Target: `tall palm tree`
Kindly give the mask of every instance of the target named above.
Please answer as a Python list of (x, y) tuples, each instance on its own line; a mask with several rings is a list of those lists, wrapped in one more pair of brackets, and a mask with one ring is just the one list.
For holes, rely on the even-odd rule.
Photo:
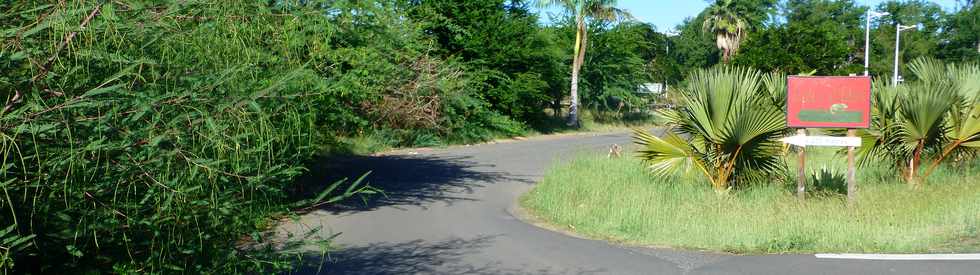
[(708, 8), (707, 15), (702, 25), (703, 31), (715, 34), (717, 47), (722, 53), (722, 58), (724, 63), (728, 63), (732, 57), (737, 54), (738, 49), (750, 26), (747, 17), (741, 10), (737, 8), (734, 0), (716, 0), (716, 2)]
[(578, 92), (579, 73), (584, 62), (586, 46), (588, 38), (587, 25), (587, 19), (610, 20), (615, 20), (629, 17), (630, 16), (626, 11), (616, 8), (617, 0), (538, 0), (538, 5), (542, 7), (559, 7), (574, 14), (576, 25), (576, 38), (574, 46), (570, 94), (571, 100), (568, 117), (568, 126), (579, 127), (578, 112), (579, 103)]

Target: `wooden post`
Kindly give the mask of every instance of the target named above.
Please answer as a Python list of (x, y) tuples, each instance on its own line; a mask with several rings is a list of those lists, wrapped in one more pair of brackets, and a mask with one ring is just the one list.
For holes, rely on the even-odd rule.
[[(847, 172), (847, 197), (848, 205), (851, 206), (856, 202), (857, 191), (855, 175), (856, 171), (855, 162), (855, 147), (848, 147), (847, 154), (848, 169)], [(856, 129), (848, 129), (847, 134), (848, 137), (856, 137)]]
[[(798, 174), (797, 191), (797, 195), (798, 199), (803, 200), (805, 199), (805, 193), (806, 175), (805, 168), (806, 146), (799, 146), (798, 157), (799, 162), (798, 165)], [(797, 134), (802, 136), (806, 136), (806, 130), (802, 128), (797, 130)]]

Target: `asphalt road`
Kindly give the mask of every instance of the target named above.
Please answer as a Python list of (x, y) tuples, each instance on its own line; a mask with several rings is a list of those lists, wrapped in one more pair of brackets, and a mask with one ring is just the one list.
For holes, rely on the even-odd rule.
[(315, 265), (323, 260), (324, 266), (308, 266), (297, 271), (302, 274), (638, 274), (980, 274), (980, 261), (894, 261), (818, 259), (812, 255), (785, 255), (745, 256), (660, 249), (623, 247), (600, 241), (582, 239), (536, 227), (515, 217), (516, 200), (542, 178), (544, 171), (556, 161), (580, 154), (604, 154), (612, 144), (630, 144), (628, 133), (533, 138), (529, 140), (419, 151), (405, 151), (384, 156), (347, 158), (329, 161), (321, 168), (324, 175), (341, 175), (356, 176), (371, 170), (370, 183), (387, 191), (387, 197), (376, 197), (366, 202), (352, 202), (344, 206), (321, 209), (302, 216), (298, 221), (285, 224), (280, 229), (298, 236), (309, 233), (311, 228), (323, 227), (312, 234), (326, 236), (341, 233), (333, 242), (339, 249), (323, 259), (312, 256), (307, 260)]

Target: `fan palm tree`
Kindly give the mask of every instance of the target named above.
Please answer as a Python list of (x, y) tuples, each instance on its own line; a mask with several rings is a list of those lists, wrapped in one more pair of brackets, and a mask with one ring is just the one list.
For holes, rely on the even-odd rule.
[(894, 87), (881, 80), (875, 82), (871, 128), (861, 132), (863, 143), (859, 152), (864, 164), (878, 160), (887, 159), (903, 168), (907, 182), (912, 185), (917, 185), (922, 161), (927, 155), (935, 155), (931, 165), (921, 177), (926, 177), (951, 154), (976, 152), (980, 145), (980, 67), (948, 65), (932, 59), (917, 59), (908, 66), (919, 80)]
[(641, 147), (637, 155), (649, 164), (652, 172), (659, 175), (672, 174), (681, 171), (700, 171), (709, 180), (716, 191), (723, 192), (729, 189), (733, 183), (743, 182), (776, 173), (782, 169), (781, 144), (777, 139), (787, 133), (784, 112), (773, 103), (773, 99), (762, 79), (762, 74), (755, 70), (742, 68), (717, 67), (693, 72), (680, 88), (674, 90), (682, 95), (685, 108), (660, 112), (671, 128), (663, 137), (658, 137), (641, 130), (635, 130), (634, 138)]
[(925, 82), (917, 82), (909, 85), (909, 92), (904, 95), (898, 105), (898, 111), (901, 118), (896, 125), (897, 129), (895, 137), (899, 140), (897, 153), (903, 154), (908, 161), (908, 183), (917, 185), (916, 175), (924, 153), (943, 144), (943, 127), (946, 114), (954, 104), (954, 99), (951, 95), (952, 89), (948, 82), (931, 83)]
[(702, 25), (703, 31), (715, 34), (717, 48), (721, 50), (723, 62), (728, 63), (733, 56), (736, 55), (742, 41), (749, 27), (748, 18), (737, 8), (734, 0), (716, 0), (716, 2), (708, 8), (707, 15)]
[(571, 100), (568, 117), (568, 125), (577, 127), (579, 124), (578, 114), (579, 100), (578, 93), (579, 73), (584, 62), (585, 58), (585, 52), (588, 38), (587, 25), (587, 19), (610, 20), (614, 20), (631, 17), (626, 11), (616, 8), (617, 0), (539, 0), (538, 5), (542, 7), (560, 7), (570, 12), (575, 16), (576, 28), (576, 39), (573, 47), (574, 51), (572, 66), (572, 71), (570, 93)]
[(946, 143), (938, 156), (922, 177), (927, 177), (948, 157), (956, 153), (967, 153), (980, 151), (980, 66), (974, 65), (954, 66), (956, 65), (938, 66), (938, 62), (933, 60), (929, 70), (946, 72), (935, 77), (944, 77), (953, 83), (955, 92), (954, 100), (945, 122), (944, 132)]

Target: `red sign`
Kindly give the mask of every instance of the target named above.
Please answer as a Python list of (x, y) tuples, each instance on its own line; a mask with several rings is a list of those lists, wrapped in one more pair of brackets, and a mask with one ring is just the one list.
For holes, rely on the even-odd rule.
[(816, 77), (789, 76), (788, 80), (787, 105), (787, 126), (793, 128), (868, 128), (870, 119), (870, 100), (871, 82), (870, 77), (842, 77), (836, 76)]

